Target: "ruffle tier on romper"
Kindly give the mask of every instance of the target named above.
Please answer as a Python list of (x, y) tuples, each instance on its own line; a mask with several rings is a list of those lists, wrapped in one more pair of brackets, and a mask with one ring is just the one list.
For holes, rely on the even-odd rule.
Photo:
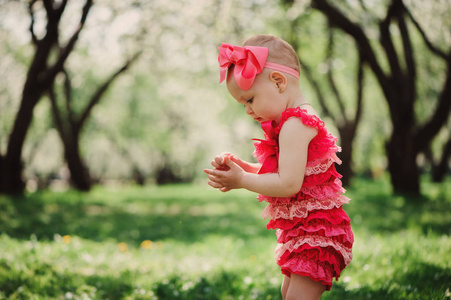
[(311, 141), (308, 148), (308, 154), (304, 180), (300, 191), (292, 197), (270, 197), (262, 195), (258, 196), (259, 201), (265, 201), (269, 203), (261, 215), (265, 218), (270, 218), (267, 229), (277, 229), (277, 239), (276, 258), (283, 274), (290, 277), (292, 273), (308, 277), (325, 285), (328, 291), (331, 287), (333, 278), (338, 279), (342, 271), (350, 262), (352, 258), (352, 246), (354, 239), (349, 218), (342, 208), (342, 205), (349, 202), (348, 198), (342, 195), (345, 191), (340, 181), (341, 175), (335, 170), (335, 163), (342, 164), (336, 153), (342, 149), (336, 145), (337, 138), (330, 134), (325, 127), (324, 122), (314, 115), (308, 114), (306, 110), (298, 107), (288, 109), (284, 111), (278, 124), (266, 122), (261, 124), (265, 134), (265, 139), (256, 141), (254, 155), (263, 166), (258, 173), (273, 173), (278, 171), (278, 139), (281, 128), (287, 119), (293, 117), (299, 118), (306, 125), (316, 128), (319, 132)]

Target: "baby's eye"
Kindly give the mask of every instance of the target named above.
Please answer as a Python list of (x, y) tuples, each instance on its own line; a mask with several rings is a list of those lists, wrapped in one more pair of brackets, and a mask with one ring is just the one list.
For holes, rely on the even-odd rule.
[(254, 98), (253, 97), (249, 99), (246, 101), (246, 102), (250, 104), (252, 103)]

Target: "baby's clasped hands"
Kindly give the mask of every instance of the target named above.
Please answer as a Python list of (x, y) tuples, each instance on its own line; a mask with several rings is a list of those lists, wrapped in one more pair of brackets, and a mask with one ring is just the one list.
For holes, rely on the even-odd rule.
[(227, 152), (222, 153), (222, 154), (215, 156), (216, 157), (212, 160), (211, 165), (216, 169), (224, 171), (228, 171), (230, 169), (225, 162), (225, 159), (228, 157), (234, 156), (232, 155), (234, 154)]
[(214, 169), (204, 169), (204, 171), (207, 175), (210, 181), (208, 183), (211, 187), (219, 189), (222, 192), (227, 192), (233, 189), (237, 189), (242, 187), (241, 184), (242, 179), (245, 172), (237, 163), (239, 163), (239, 159), (235, 158), (234, 154), (228, 153), (223, 153), (223, 154), (216, 156), (211, 163)]

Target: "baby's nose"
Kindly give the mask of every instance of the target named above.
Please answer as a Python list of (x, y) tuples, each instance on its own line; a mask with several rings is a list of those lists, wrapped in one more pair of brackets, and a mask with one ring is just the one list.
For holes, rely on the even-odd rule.
[(251, 106), (246, 106), (246, 113), (249, 115), (251, 115), (253, 112), (251, 108), (249, 107)]

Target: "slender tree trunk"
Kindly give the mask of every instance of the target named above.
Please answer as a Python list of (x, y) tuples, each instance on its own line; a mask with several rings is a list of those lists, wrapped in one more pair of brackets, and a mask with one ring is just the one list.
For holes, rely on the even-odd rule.
[(23, 166), (22, 157), (22, 151), (23, 147), (29, 127), (32, 121), (34, 108), (38, 102), (42, 94), (42, 90), (28, 80), (24, 88), (22, 101), (11, 132), (8, 143), (7, 152), (3, 159), (2, 166), (0, 169), (0, 193), (11, 194), (15, 194), (22, 193), (25, 187), (25, 183), (22, 177)]
[(413, 194), (418, 195), (420, 194), (420, 172), (416, 160), (417, 154), (411, 142), (411, 136), (408, 134), (399, 130), (395, 130), (386, 145), (386, 150), (388, 158), (388, 166), (391, 177), (391, 182), (395, 193)]
[(91, 178), (89, 174), (88, 170), (83, 161), (80, 154), (79, 147), (79, 140), (78, 136), (72, 136), (68, 137), (64, 137), (70, 139), (70, 141), (66, 141), (64, 147), (65, 151), (64, 155), (70, 171), (70, 176), (71, 184), (77, 189), (81, 191), (89, 191), (92, 185)]
[(62, 73), (65, 77), (65, 94), (64, 98), (66, 105), (66, 114), (62, 114), (57, 104), (57, 96), (53, 85), (48, 91), (52, 107), (52, 111), (55, 123), (57, 129), (63, 144), (66, 161), (71, 174), (71, 184), (77, 189), (83, 191), (89, 191), (92, 185), (92, 179), (80, 153), (79, 144), (80, 134), (93, 109), (100, 101), (108, 88), (119, 75), (128, 69), (130, 65), (142, 54), (139, 52), (125, 62), (125, 64), (109, 77), (92, 95), (87, 105), (80, 114), (80, 116), (76, 117), (72, 107), (72, 87), (68, 72), (64, 68)]
[[(84, 25), (89, 11), (92, 5), (92, 0), (87, 0), (83, 8), (82, 14), (79, 25), (65, 46), (56, 56), (52, 65), (49, 58), (55, 45), (57, 45), (59, 36), (58, 31), (59, 23), (66, 6), (68, 0), (56, 1), (42, 1), (32, 0), (28, 2), (28, 10), (30, 17), (30, 26), (29, 28), (32, 42), (35, 47), (33, 59), (28, 70), (26, 81), (23, 89), (21, 103), (17, 114), (9, 137), (6, 155), (2, 160), (0, 168), (0, 193), (12, 194), (23, 193), (25, 187), (25, 183), (22, 177), (23, 164), (22, 159), (22, 150), (28, 130), (31, 124), (33, 116), (33, 110), (43, 94), (53, 83), (56, 76), (61, 70), (67, 58), (72, 51), (80, 33)], [(34, 6), (40, 1), (46, 13), (46, 33), (42, 39), (38, 39), (34, 31), (35, 17)]]
[(438, 182), (443, 182), (444, 179), (446, 174), (449, 169), (449, 159), (451, 155), (451, 137), (445, 145), (444, 144), (444, 149), (441, 158), (437, 164), (435, 163), (431, 152), (430, 158), (432, 171), (432, 178), (433, 182), (440, 183)]
[(342, 180), (343, 186), (349, 186), (351, 182), (352, 178), (354, 174), (352, 165), (353, 142), (355, 135), (354, 127), (353, 129), (351, 126), (342, 126), (338, 127), (341, 143), (342, 151), (338, 155), (341, 160), (342, 160), (342, 164), (336, 166), (338, 172), (343, 176), (341, 180)]

